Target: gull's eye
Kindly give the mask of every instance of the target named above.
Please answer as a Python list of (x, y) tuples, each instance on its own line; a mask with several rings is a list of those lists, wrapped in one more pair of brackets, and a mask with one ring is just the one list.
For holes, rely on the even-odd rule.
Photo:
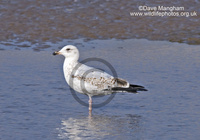
[(65, 49), (68, 51), (71, 49), (69, 48)]

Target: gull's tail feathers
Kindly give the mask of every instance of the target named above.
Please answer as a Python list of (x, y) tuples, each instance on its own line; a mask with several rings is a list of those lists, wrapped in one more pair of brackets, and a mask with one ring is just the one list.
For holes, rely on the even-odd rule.
[(114, 92), (124, 92), (137, 93), (139, 91), (147, 91), (149, 90), (145, 89), (145, 87), (138, 85), (129, 84), (131, 85), (127, 88), (123, 87), (116, 87), (109, 89), (112, 90)]

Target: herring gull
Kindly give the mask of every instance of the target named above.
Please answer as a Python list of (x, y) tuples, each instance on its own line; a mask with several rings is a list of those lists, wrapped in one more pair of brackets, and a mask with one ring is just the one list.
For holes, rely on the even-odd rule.
[(66, 81), (71, 88), (78, 92), (89, 96), (89, 111), (93, 110), (92, 109), (92, 96), (105, 95), (107, 95), (118, 92), (128, 92), (137, 93), (137, 91), (147, 91), (143, 86), (130, 84), (129, 82), (123, 79), (116, 77), (114, 77), (105, 72), (102, 71), (78, 62), (79, 56), (79, 52), (77, 48), (75, 46), (71, 45), (66, 45), (68, 46), (65, 46), (59, 51), (54, 52), (53, 55), (63, 55), (65, 58), (63, 66), (64, 76)]

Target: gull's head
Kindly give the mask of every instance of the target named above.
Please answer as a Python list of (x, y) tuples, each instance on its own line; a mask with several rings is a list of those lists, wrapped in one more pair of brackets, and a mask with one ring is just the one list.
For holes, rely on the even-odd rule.
[(75, 46), (71, 45), (66, 45), (68, 46), (64, 46), (60, 51), (56, 51), (52, 54), (55, 55), (62, 55), (66, 58), (73, 58), (77, 60), (78, 60), (79, 56), (79, 52), (77, 48)]

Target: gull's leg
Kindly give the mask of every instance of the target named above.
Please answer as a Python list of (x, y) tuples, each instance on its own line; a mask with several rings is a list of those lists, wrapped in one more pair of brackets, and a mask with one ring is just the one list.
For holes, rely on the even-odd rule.
[(93, 97), (89, 96), (89, 110), (91, 113), (92, 109), (92, 98)]

